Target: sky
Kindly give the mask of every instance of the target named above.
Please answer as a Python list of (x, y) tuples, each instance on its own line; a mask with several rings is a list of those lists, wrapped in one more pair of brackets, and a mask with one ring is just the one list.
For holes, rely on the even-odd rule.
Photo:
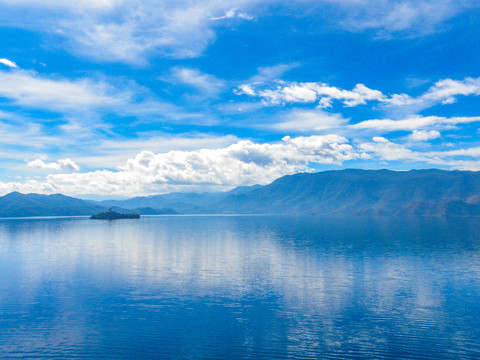
[(269, 183), (288, 174), (349, 168), (402, 170), (432, 168), (452, 170), (480, 170), (480, 2), (471, 0), (205, 0), (201, 1), (181, 0), (2, 0), (0, 7), (0, 196), (13, 191), (93, 197), (115, 198), (183, 191), (225, 191), (237, 186)]

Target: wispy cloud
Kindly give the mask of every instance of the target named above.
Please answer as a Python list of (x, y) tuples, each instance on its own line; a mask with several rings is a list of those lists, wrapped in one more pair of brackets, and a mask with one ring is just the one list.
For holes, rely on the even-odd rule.
[[(57, 146), (64, 144), (66, 139), (61, 139), (52, 135), (47, 133), (40, 120), (27, 117), (18, 114), (5, 112), (0, 111), (0, 138), (2, 139), (0, 142), (0, 149), (10, 153), (9, 157), (13, 157), (16, 154), (28, 153), (32, 151), (37, 151), (46, 147), (50, 144), (54, 144)], [(15, 148), (15, 152), (11, 150)]]
[(8, 67), (13, 68), (18, 68), (17, 64), (14, 62), (8, 59), (4, 58), (0, 58), (0, 64), (2, 64)]
[(81, 109), (99, 107), (112, 107), (129, 101), (134, 95), (128, 91), (118, 91), (103, 81), (95, 82), (89, 79), (82, 79), (73, 81), (60, 78), (49, 78), (42, 76), (35, 72), (31, 71), (18, 70), (13, 72), (0, 71), (0, 82), (2, 85), (0, 88), (0, 97), (12, 100), (15, 104), (30, 107), (54, 110)]
[(428, 128), (452, 129), (459, 124), (465, 124), (477, 122), (480, 122), (480, 116), (474, 117), (450, 117), (428, 116), (424, 117), (419, 115), (415, 115), (404, 119), (395, 120), (389, 119), (382, 119), (366, 120), (349, 126), (353, 129), (368, 129), (386, 132), (401, 131), (409, 131)]
[[(236, 8), (242, 8), (253, 0), (237, 0), (228, 3), (221, 0), (210, 0), (199, 2), (193, 2), (189, 0), (181, 0), (173, 2), (148, 0), (119, 1), (115, 0), (91, 1), (84, 0), (80, 2), (66, 1), (59, 5), (53, 1), (40, 2), (31, 0), (9, 1), (0, 4), (0, 9), (6, 18), (9, 12), (14, 13), (20, 9), (28, 10), (21, 19), (14, 17), (8, 19), (9, 26), (31, 29), (48, 33), (67, 39), (67, 48), (73, 53), (99, 61), (112, 62), (120, 62), (144, 66), (152, 55), (176, 58), (190, 58), (199, 56), (215, 38), (214, 23), (210, 19), (232, 13), (232, 5)], [(250, 17), (247, 13), (233, 10), (233, 15), (246, 20)]]
[(196, 69), (181, 67), (174, 67), (171, 71), (171, 76), (166, 80), (179, 84), (183, 84), (195, 88), (199, 92), (204, 95), (209, 96), (215, 96), (226, 88), (226, 82), (212, 75), (203, 73), (200, 70)]
[(79, 171), (81, 169), (80, 168), (75, 162), (70, 159), (66, 158), (67, 159), (59, 159), (58, 161), (54, 162), (47, 163), (42, 160), (43, 159), (38, 159), (31, 161), (27, 163), (27, 166), (35, 168), (50, 170), (57, 170), (70, 169), (75, 171)]
[(398, 35), (409, 36), (419, 36), (441, 30), (441, 25), (448, 20), (469, 9), (478, 5), (474, 1), (466, 0), (380, 0), (373, 1), (351, 0), (334, 1), (339, 10), (343, 12), (343, 16), (339, 22), (339, 26), (350, 31), (376, 30), (376, 36), (387, 37)]
[[(207, 0), (195, 2), (189, 0), (167, 1), (141, 0), (124, 1), (120, 0), (45, 1), (27, 0), (4, 0), (0, 5), (1, 15), (0, 20), (8, 26), (40, 31), (65, 38), (69, 49), (73, 53), (106, 62), (121, 62), (138, 65), (145, 65), (152, 56), (161, 56), (174, 58), (190, 58), (200, 56), (214, 40), (221, 20), (230, 19), (252, 20), (259, 16), (270, 16), (275, 13), (274, 9), (281, 8), (284, 15), (290, 11), (303, 12), (307, 15), (318, 17), (325, 13), (325, 8), (335, 11), (335, 23), (331, 30), (339, 27), (353, 31), (376, 30), (376, 36), (389, 36), (396, 34), (420, 35), (436, 31), (444, 22), (461, 13), (477, 6), (474, 1), (464, 0), (422, 0), (418, 1), (406, 0), (384, 0), (368, 1), (360, 0), (323, 1), (306, 0), (299, 3), (280, 0), (265, 2), (258, 0)], [(329, 24), (331, 19), (323, 17), (324, 24)], [(20, 10), (22, 17), (15, 16)]]
[(171, 121), (180, 121), (186, 119), (199, 119), (199, 114), (189, 113), (174, 105), (157, 99), (149, 90), (131, 81), (120, 79), (100, 77), (96, 79), (92, 77), (88, 78), (81, 78), (72, 80), (56, 76), (50, 76), (42, 75), (34, 71), (19, 70), (11, 71), (0, 71), (0, 81), (3, 85), (0, 89), (0, 97), (8, 100), (13, 105), (29, 108), (66, 114), (68, 123), (80, 123), (76, 120), (81, 113), (83, 122), (88, 122), (88, 119), (100, 118), (105, 114), (119, 114), (123, 116), (131, 116), (142, 117), (153, 116), (157, 118), (167, 118)]
[(284, 74), (300, 66), (301, 64), (297, 62), (292, 63), (281, 63), (269, 66), (263, 66), (258, 68), (256, 74), (247, 80), (247, 84), (259, 85), (263, 85), (274, 80), (281, 79)]
[(268, 128), (279, 131), (298, 132), (311, 132), (331, 130), (340, 128), (348, 123), (349, 119), (345, 119), (342, 115), (338, 114), (330, 113), (320, 110), (300, 110), (296, 109), (283, 115), (281, 120), (270, 125), (266, 125)]
[(480, 170), (480, 147), (476, 146), (462, 149), (449, 150), (445, 150), (448, 146), (438, 151), (417, 151), (404, 144), (400, 144), (382, 137), (373, 137), (372, 141), (359, 144), (356, 148), (357, 151), (362, 152), (362, 158), (374, 160), (397, 162), (412, 162), (442, 166), (452, 169), (469, 170)]
[[(102, 146), (107, 140), (122, 139), (127, 143), (139, 136), (135, 125), (117, 124), (119, 118), (133, 117), (135, 121), (177, 123), (203, 123), (202, 117), (198, 114), (189, 113), (171, 104), (158, 100), (145, 89), (133, 82), (102, 77), (92, 78), (68, 79), (56, 76), (49, 76), (32, 71), (20, 70), (0, 71), (0, 98), (5, 107), (11, 108), (10, 112), (0, 111), (0, 153), (12, 153), (8, 158), (12, 158), (17, 153), (17, 160), (32, 159), (32, 152), (55, 154), (61, 153), (70, 157), (74, 156), (91, 157), (96, 154), (98, 158), (95, 164), (101, 167), (108, 167), (109, 161), (103, 161), (113, 154), (101, 154)], [(58, 169), (66, 164), (42, 163), (37, 161), (30, 164), (31, 169)], [(137, 153), (131, 150), (127, 154), (119, 147), (116, 158), (123, 161)], [(122, 131), (124, 126), (131, 126), (127, 139)], [(168, 140), (168, 136), (164, 135), (162, 140)], [(138, 147), (137, 152), (144, 148)], [(116, 162), (109, 166), (120, 164)], [(195, 139), (190, 140), (195, 144)]]
[(214, 17), (210, 18), (210, 20), (215, 20), (213, 21), (220, 20), (238, 18), (246, 20), (253, 20), (256, 18), (255, 17), (244, 12), (239, 12), (238, 10), (240, 9), (236, 8), (233, 8), (225, 12), (224, 16)]
[(403, 160), (412, 161), (422, 161), (424, 162), (428, 160), (421, 154), (411, 150), (405, 146), (400, 144), (395, 143), (383, 137), (377, 136), (378, 137), (373, 137), (372, 142), (361, 143), (358, 148), (365, 154), (364, 157), (375, 157), (381, 160), (392, 161), (399, 161)]

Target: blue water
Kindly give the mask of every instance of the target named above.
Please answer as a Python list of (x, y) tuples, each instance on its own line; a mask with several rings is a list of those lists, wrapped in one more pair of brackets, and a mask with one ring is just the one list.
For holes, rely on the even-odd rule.
[(0, 219), (0, 358), (88, 359), (353, 359), (480, 359), (480, 219), (369, 219), (215, 216), (165, 216), (107, 222), (83, 218), (43, 219)]

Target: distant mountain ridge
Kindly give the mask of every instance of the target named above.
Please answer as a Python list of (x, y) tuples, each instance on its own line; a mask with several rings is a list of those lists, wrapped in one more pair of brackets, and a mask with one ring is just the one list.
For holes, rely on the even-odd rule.
[(17, 217), (40, 216), (60, 216), (83, 215), (90, 215), (94, 213), (103, 211), (104, 208), (94, 203), (59, 194), (50, 195), (32, 194), (22, 194), (18, 192), (12, 192), (0, 198), (0, 217)]
[(447, 215), (462, 216), (480, 216), (480, 172), (467, 171), (421, 170), (404, 171), (348, 169), (315, 173), (301, 173), (282, 177), (265, 186), (240, 187), (228, 192), (216, 193), (174, 193), (133, 198), (125, 200), (87, 201), (58, 194), (54, 195), (22, 194), (16, 192), (0, 197), (0, 216), (92, 215), (112, 207), (119, 212), (133, 212), (142, 214), (209, 213), (344, 215), (414, 215), (437, 216)]
[(232, 195), (217, 206), (223, 212), (283, 214), (315, 214), (328, 215), (332, 214), (373, 215), (453, 215), (472, 216), (480, 215), (480, 172), (464, 171), (420, 170), (403, 171), (346, 169), (348, 170), (296, 174), (282, 177), (270, 184), (244, 195)]
[[(108, 207), (102, 206), (93, 201), (83, 200), (59, 194), (48, 195), (36, 194), (22, 194), (18, 192), (12, 192), (0, 198), (0, 217), (22, 217), (45, 216), (70, 216), (91, 215), (108, 210)], [(135, 213), (146, 214), (175, 214), (176, 212), (171, 209), (160, 209), (143, 208), (135, 209)], [(129, 209), (119, 208), (115, 208), (117, 212), (123, 213), (134, 212)]]
[(199, 193), (171, 193), (160, 195), (153, 195), (141, 197), (136, 197), (124, 200), (106, 200), (98, 202), (99, 205), (107, 207), (119, 207), (128, 209), (141, 208), (169, 208), (174, 209), (178, 212), (183, 213), (197, 214), (202, 213), (211, 213), (216, 211), (216, 205), (230, 196), (237, 194), (243, 194), (263, 187), (257, 184), (252, 186), (241, 186), (227, 192)]

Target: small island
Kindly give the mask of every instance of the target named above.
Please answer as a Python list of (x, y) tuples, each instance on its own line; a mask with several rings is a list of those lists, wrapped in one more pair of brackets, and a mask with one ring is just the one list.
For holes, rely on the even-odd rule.
[(127, 219), (139, 219), (141, 215), (137, 214), (124, 214), (114, 211), (110, 208), (107, 212), (104, 212), (94, 215), (91, 216), (90, 219), (99, 220), (108, 220)]

